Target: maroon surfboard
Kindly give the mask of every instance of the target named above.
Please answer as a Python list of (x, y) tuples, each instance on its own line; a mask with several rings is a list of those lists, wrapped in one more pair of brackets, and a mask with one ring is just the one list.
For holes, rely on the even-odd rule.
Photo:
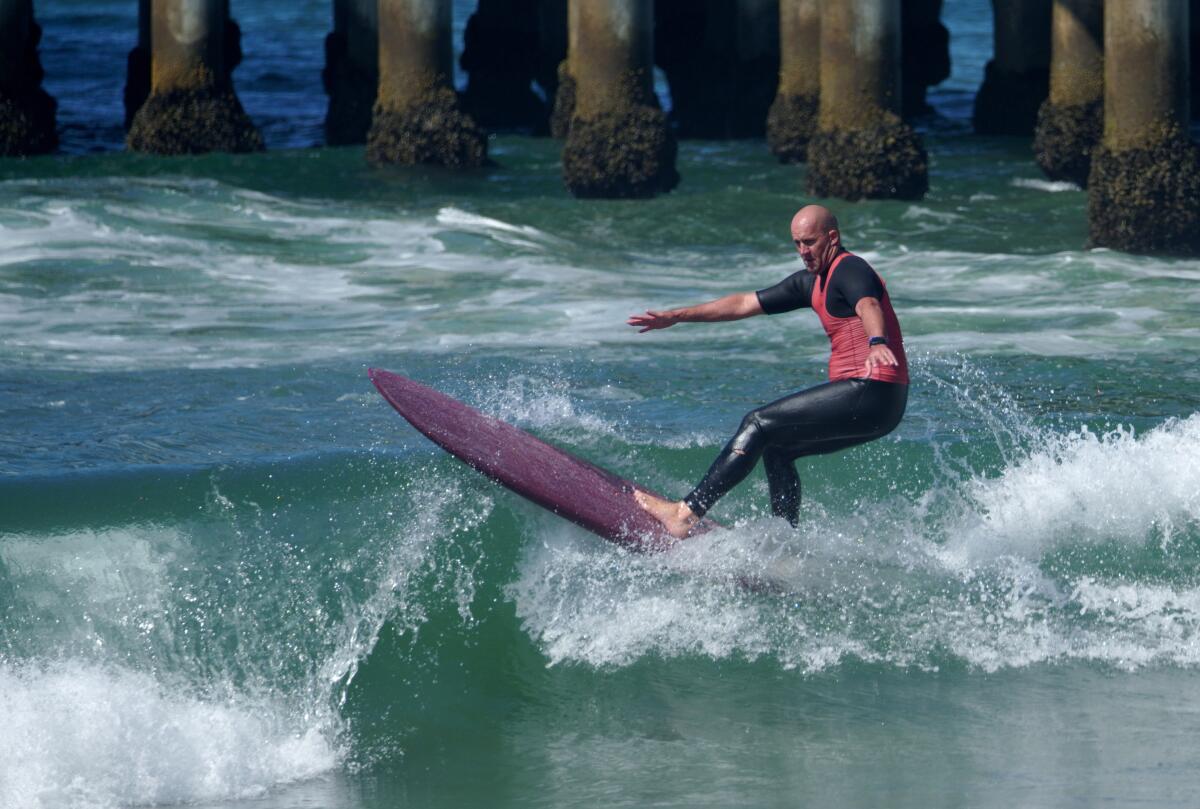
[[(636, 551), (660, 551), (675, 542), (659, 522), (638, 506), (632, 495), (635, 490), (655, 493), (549, 444), (516, 427), (482, 413), (457, 400), (403, 376), (379, 369), (369, 369), (368, 376), (385, 399), (414, 427), (446, 451), (502, 485), (542, 507), (589, 530), (610, 541)], [(703, 531), (713, 526), (705, 523)]]

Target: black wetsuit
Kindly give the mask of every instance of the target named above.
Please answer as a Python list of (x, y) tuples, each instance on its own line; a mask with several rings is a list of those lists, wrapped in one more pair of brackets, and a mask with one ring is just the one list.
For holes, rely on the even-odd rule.
[(777, 314), (805, 307), (816, 307), (824, 325), (827, 313), (834, 321), (857, 322), (855, 307), (864, 296), (880, 300), (890, 318), (889, 345), (903, 363), (901, 381), (882, 381), (865, 378), (842, 378), (787, 396), (746, 414), (739, 429), (692, 492), (683, 499), (693, 513), (702, 517), (714, 503), (747, 476), (761, 457), (765, 467), (773, 514), (787, 519), (793, 526), (798, 525), (801, 488), (794, 461), (803, 456), (827, 453), (882, 437), (896, 428), (905, 411), (908, 390), (907, 363), (903, 356), (902, 339), (882, 282), (866, 261), (845, 253), (825, 277), (833, 276), (827, 290), (817, 286), (823, 280), (806, 271), (798, 272), (779, 283), (756, 293), (766, 314)]

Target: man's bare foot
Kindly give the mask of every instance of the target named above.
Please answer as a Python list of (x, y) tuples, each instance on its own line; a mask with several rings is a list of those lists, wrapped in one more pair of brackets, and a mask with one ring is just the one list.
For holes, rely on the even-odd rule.
[(634, 497), (637, 503), (661, 523), (673, 537), (681, 539), (687, 537), (700, 520), (683, 501), (674, 502), (659, 498), (644, 492), (634, 490)]

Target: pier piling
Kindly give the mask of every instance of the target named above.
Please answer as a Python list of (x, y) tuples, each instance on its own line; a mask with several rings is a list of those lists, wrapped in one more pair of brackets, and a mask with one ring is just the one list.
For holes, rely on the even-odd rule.
[(1200, 0), (1190, 0), (1190, 51), (1191, 112), (1194, 120), (1200, 120)]
[(808, 192), (822, 197), (915, 199), (923, 196), (928, 189), (927, 156), (918, 133), (900, 119), (900, 0), (821, 0), (819, 127), (808, 145)]
[(951, 70), (948, 29), (940, 22), (943, 0), (901, 0), (902, 52), (902, 115), (905, 119), (933, 112), (926, 100), (927, 88), (938, 84), (950, 76)]
[(451, 25), (452, 15), (450, 0), (379, 0), (379, 89), (367, 142), (367, 158), (371, 163), (411, 165), (426, 164), (458, 168), (480, 167), (487, 162), (487, 135), (461, 107), (453, 86)]
[(653, 89), (653, 0), (571, 0), (569, 7), (569, 73), (575, 84), (575, 105), (563, 152), (564, 181), (571, 192), (579, 197), (646, 197), (673, 189), (680, 179), (675, 168), (677, 145)]
[(520, 129), (544, 133), (548, 125), (547, 105), (533, 92), (532, 83), (539, 69), (539, 0), (479, 0), (478, 6), (467, 22), (460, 65), (469, 77), (463, 97), (464, 108), (482, 126), (488, 129)]
[(34, 19), (32, 0), (0, 0), (0, 156), (21, 156), (52, 152), (58, 145), (56, 129), (56, 101), (41, 88), (43, 73), (38, 53), (41, 29)]
[(770, 150), (784, 163), (806, 161), (809, 140), (816, 131), (820, 85), (820, 0), (780, 0), (780, 67), (777, 94), (767, 116), (766, 133)]
[(134, 116), (148, 97), (151, 89), (151, 8), (152, 0), (138, 0), (138, 38), (135, 47), (131, 49), (127, 57), (127, 76), (123, 96), (125, 110), (124, 127), (126, 131), (130, 130)]
[(1036, 160), (1048, 177), (1055, 180), (1067, 180), (1085, 187), (1090, 167), (1092, 150), (1099, 144), (1103, 130), (1103, 0), (1054, 0), (1052, 15), (1052, 36), (1049, 97), (1040, 108), (1033, 146)]
[(1161, 252), (1191, 254), (1200, 253), (1200, 148), (1190, 140), (1188, 5), (1180, 0), (1106, 0), (1104, 11), (1104, 133), (1100, 147), (1094, 152), (1089, 180), (1089, 228), (1092, 244), (1133, 252)]
[(576, 82), (571, 72), (571, 63), (569, 56), (560, 62), (556, 71), (554, 100), (549, 124), (551, 136), (558, 139), (565, 139), (570, 129), (570, 123), (574, 113), (576, 98)]
[(213, 151), (242, 152), (262, 150), (262, 137), (245, 112), (233, 88), (231, 73), (240, 61), (240, 30), (229, 18), (228, 0), (152, 0), (150, 22), (152, 58), (150, 95), (134, 115), (126, 141), (131, 150), (166, 155), (193, 154)]
[(539, 47), (537, 81), (544, 91), (549, 102), (549, 134), (555, 138), (562, 139), (566, 137), (574, 105), (574, 84), (569, 75), (568, 52), (568, 0), (541, 0), (538, 13), (539, 33)]
[(775, 97), (780, 68), (780, 0), (658, 0), (655, 7), (656, 25), (654, 44), (657, 64), (663, 69), (670, 86), (672, 105), (671, 116), (681, 138), (738, 138), (763, 136), (769, 110)]
[(993, 0), (994, 14), (994, 56), (985, 69), (985, 79), (975, 99), (974, 126), (977, 133), (997, 135), (1030, 135), (1034, 131), (1038, 111), (1049, 91), (1051, 0)]
[(322, 77), (329, 103), (325, 125), (326, 143), (334, 146), (365, 143), (372, 119), (373, 108), (378, 92), (378, 69), (379, 47), (378, 24), (378, 0), (334, 0), (334, 27), (324, 42), (326, 62)]

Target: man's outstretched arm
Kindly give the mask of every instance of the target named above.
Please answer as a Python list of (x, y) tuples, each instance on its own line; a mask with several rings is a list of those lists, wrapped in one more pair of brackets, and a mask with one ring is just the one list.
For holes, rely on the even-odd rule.
[(712, 322), (738, 320), (765, 313), (755, 292), (744, 292), (731, 294), (715, 300), (694, 306), (665, 310), (648, 310), (643, 314), (636, 314), (629, 317), (627, 321), (628, 325), (638, 328), (640, 333), (652, 330), (666, 328), (680, 322)]

